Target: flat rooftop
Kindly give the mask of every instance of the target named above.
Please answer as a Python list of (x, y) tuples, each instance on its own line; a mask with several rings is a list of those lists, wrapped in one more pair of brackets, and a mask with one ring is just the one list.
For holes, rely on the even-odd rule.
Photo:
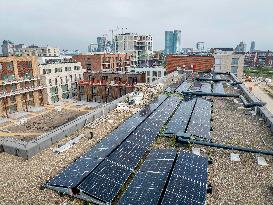
[[(89, 150), (97, 144), (116, 128), (141, 108), (140, 106), (132, 106), (128, 111), (122, 111), (115, 109), (105, 116), (89, 124), (82, 129), (76, 132), (30, 159), (26, 160), (4, 153), (0, 153), (0, 182), (2, 189), (0, 196), (1, 200), (0, 204), (57, 204), (69, 202), (69, 204), (84, 204), (84, 201), (66, 196), (61, 196), (55, 191), (40, 188), (46, 181), (51, 179)], [(200, 148), (200, 155), (209, 157), (214, 162), (208, 166), (208, 181), (212, 186), (212, 194), (206, 194), (206, 204), (250, 204), (265, 205), (273, 204), (273, 177), (272, 172), (273, 164), (273, 160), (272, 156), (266, 155), (258, 155), (265, 158), (267, 165), (265, 166), (258, 165), (257, 160), (257, 155), (248, 153), (212, 148), (199, 145), (183, 146), (178, 144), (171, 138), (159, 135), (149, 147), (149, 152), (156, 149), (174, 149), (179, 152), (184, 151), (192, 151), (193, 148)], [(211, 125), (212, 129), (210, 137), (214, 142), (269, 150), (273, 150), (273, 136), (270, 130), (262, 119), (252, 111), (243, 107), (238, 98), (231, 97), (227, 98), (215, 97), (202, 97), (212, 101), (212, 118)], [(60, 154), (54, 154), (52, 150), (60, 145), (65, 143), (82, 133), (88, 133), (92, 131), (95, 136), (91, 139), (85, 137), (72, 147)], [(240, 91), (229, 84), (223, 83), (225, 92), (228, 93), (239, 93)], [(240, 154), (240, 161), (231, 161), (230, 156), (231, 153)]]

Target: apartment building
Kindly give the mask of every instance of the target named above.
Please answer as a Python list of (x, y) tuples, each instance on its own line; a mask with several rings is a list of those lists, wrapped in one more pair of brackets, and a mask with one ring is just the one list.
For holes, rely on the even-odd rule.
[(214, 65), (214, 57), (210, 55), (208, 56), (203, 56), (191, 55), (193, 56), (185, 55), (167, 55), (166, 60), (166, 69), (167, 73), (170, 73), (177, 70), (178, 69), (191, 69), (195, 71), (210, 71), (213, 69)]
[(84, 80), (79, 81), (78, 92), (78, 99), (83, 100), (99, 102), (109, 102), (122, 96), (133, 91), (134, 87), (137, 83), (146, 83), (145, 77), (145, 73), (115, 72), (96, 72), (98, 73), (84, 72)]
[(72, 60), (66, 60), (61, 62), (55, 62), (43, 64), (40, 64), (39, 67), (41, 75), (41, 80), (42, 84), (46, 86), (45, 95), (45, 103), (50, 104), (58, 102), (76, 96), (77, 90), (77, 85), (79, 80), (83, 79), (83, 74), (84, 70), (82, 68), (81, 64)]
[(75, 60), (75, 61), (80, 62), (83, 68), (84, 69), (85, 69), (89, 72), (100, 72), (104, 71), (113, 72), (120, 72), (118, 71), (126, 72), (128, 69), (133, 64), (132, 57), (130, 54), (120, 53), (115, 54), (109, 53), (92, 53), (90, 54), (84, 54), (76, 55), (71, 58)]
[(153, 39), (151, 35), (140, 35), (133, 33), (126, 33), (122, 34), (119, 34), (115, 36), (115, 41), (114, 45), (115, 49), (114, 50), (119, 53), (127, 53), (132, 55), (133, 61), (133, 66), (140, 66), (147, 65), (150, 59), (151, 60), (152, 59), (153, 51)]
[(21, 50), (27, 47), (23, 44), (17, 44), (17, 45), (12, 42), (8, 40), (4, 40), (2, 46), (1, 44), (2, 49), (2, 52), (3, 56), (16, 55), (21, 54)]
[(146, 83), (150, 83), (156, 80), (157, 80), (162, 77), (166, 76), (166, 70), (163, 66), (160, 66), (156, 67), (135, 67), (129, 68), (129, 70), (127, 71), (134, 73), (145, 73), (146, 79)]
[(43, 92), (44, 87), (41, 84), (40, 79), (40, 75), (39, 70), (37, 65), (37, 61), (36, 57), (32, 56), (23, 56), (19, 57), (15, 56), (10, 56), (8, 57), (0, 57), (0, 102), (1, 106), (0, 111), (0, 116), (5, 117), (9, 117), (11, 113), (23, 111), (29, 111), (33, 107), (44, 105)]
[(238, 78), (241, 78), (243, 76), (244, 60), (244, 55), (240, 54), (221, 53), (217, 53), (215, 54), (214, 55), (215, 61), (214, 70), (215, 72), (232, 73), (236, 75), (237, 75)]
[(59, 48), (56, 48), (48, 46), (44, 47), (40, 47), (33, 45), (22, 49), (21, 52), (22, 55), (26, 55), (30, 56), (32, 55), (40, 57), (44, 56), (49, 57), (56, 57), (60, 56), (60, 52)]

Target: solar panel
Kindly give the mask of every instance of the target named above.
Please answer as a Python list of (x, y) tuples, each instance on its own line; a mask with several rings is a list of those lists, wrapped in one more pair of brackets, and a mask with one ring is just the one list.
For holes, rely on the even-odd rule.
[(196, 99), (192, 99), (194, 100), (186, 101), (182, 102), (169, 122), (165, 131), (166, 134), (174, 134), (180, 131), (185, 132), (189, 121), (192, 113), (192, 111), (196, 102)]
[(164, 103), (165, 106), (160, 107), (143, 123), (139, 126), (139, 128), (126, 139), (132, 143), (142, 144), (140, 145), (144, 146), (148, 146), (153, 143), (162, 126), (163, 126), (168, 119), (171, 114), (175, 109), (180, 101), (181, 100), (177, 97), (169, 97)]
[(121, 205), (135, 205), (158, 204), (170, 171), (174, 162), (176, 155), (176, 151), (172, 150), (153, 150), (149, 155), (141, 167), (139, 172), (138, 172), (126, 191), (120, 200), (118, 204)]
[[(150, 144), (154, 141), (156, 135), (172, 113), (180, 101), (181, 100), (177, 97), (173, 97), (175, 96), (169, 98), (160, 105), (158, 109), (154, 112), (140, 125), (131, 133), (129, 137), (100, 164), (78, 187), (81, 191), (95, 198), (99, 199), (104, 202), (111, 203), (114, 197), (130, 175), (132, 169), (135, 168), (141, 157), (147, 149)], [(94, 187), (92, 180), (96, 178), (96, 174), (97, 175), (101, 176), (99, 183), (95, 185), (101, 187)], [(104, 188), (104, 186), (112, 186), (111, 193), (100, 193), (99, 190), (108, 190), (108, 188)], [(120, 170), (126, 170), (124, 177), (120, 177)], [(109, 169), (113, 170), (117, 169), (117, 172), (112, 171), (110, 176), (109, 172), (108, 166), (112, 166)], [(121, 179), (117, 180), (116, 178)]]
[(174, 168), (167, 186), (162, 202), (163, 205), (172, 204), (172, 205), (179, 204), (201, 204), (205, 204), (206, 193), (208, 161), (207, 158), (190, 153), (184, 152), (178, 154), (177, 160), (174, 166)]
[(105, 138), (98, 144), (85, 154), (73, 163), (71, 164), (58, 175), (48, 182), (47, 182), (45, 186), (49, 186), (54, 189), (54, 187), (61, 187), (68, 188), (77, 186), (89, 173), (97, 167), (99, 163), (100, 163), (130, 134), (138, 126), (158, 107), (162, 104), (167, 97), (165, 95), (161, 95), (150, 104), (150, 105), (145, 107), (127, 120), (116, 129), (114, 130)]
[(223, 88), (223, 83), (221, 82), (216, 82), (218, 83), (214, 83), (213, 88), (213, 92), (216, 93), (220, 93), (225, 94), (224, 87)]
[(131, 173), (131, 171), (123, 167), (117, 165), (107, 160), (104, 160), (85, 180), (77, 187), (81, 190), (86, 194), (92, 197), (94, 197), (104, 202), (111, 202), (114, 198), (120, 189), (120, 188), (126, 180), (127, 180)]
[(119, 166), (123, 166), (129, 169), (133, 170), (143, 155), (145, 153), (146, 149), (137, 144), (133, 144), (129, 142), (126, 141), (120, 145), (115, 152), (114, 152), (106, 159), (108, 160), (119, 165)]
[(210, 138), (210, 134), (211, 122), (210, 124), (211, 116), (211, 102), (205, 100), (201, 98), (198, 98), (195, 105), (194, 110), (192, 114), (191, 119), (186, 132), (187, 133), (204, 138)]
[(211, 84), (209, 83), (202, 83), (200, 91), (201, 90), (203, 92), (207, 93), (211, 93)]
[(181, 83), (179, 87), (178, 85), (178, 87), (175, 91), (182, 94), (182, 92), (186, 91), (190, 88), (191, 84), (185, 81), (184, 83), (183, 81), (182, 85)]

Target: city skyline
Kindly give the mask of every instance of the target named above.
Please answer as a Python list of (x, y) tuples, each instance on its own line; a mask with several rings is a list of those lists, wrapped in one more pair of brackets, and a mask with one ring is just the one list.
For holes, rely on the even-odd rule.
[[(273, 30), (271, 23), (273, 20), (272, 14), (273, 3), (268, 0), (264, 0), (256, 3), (243, 0), (239, 2), (231, 0), (226, 0), (220, 4), (215, 0), (210, 0), (203, 3), (195, 0), (190, 2), (186, 1), (168, 1), (167, 5), (162, 1), (138, 1), (138, 4), (134, 4), (134, 1), (116, 1), (92, 2), (84, 0), (78, 2), (70, 0), (46, 1), (39, 2), (31, 0), (7, 2), (0, 1), (1, 5), (0, 12), (0, 24), (1, 28), (0, 41), (7, 40), (11, 40), (16, 44), (20, 43), (31, 44), (56, 46), (63, 49), (87, 51), (87, 48), (90, 43), (95, 43), (97, 37), (108, 33), (108, 39), (111, 39), (111, 29), (116, 29), (116, 27), (124, 28), (123, 32), (131, 32), (141, 34), (152, 34), (154, 43), (154, 50), (164, 50), (164, 31), (169, 30), (181, 30), (181, 47), (195, 47), (196, 42), (200, 41), (204, 41), (207, 47), (235, 47), (240, 41), (244, 41), (247, 45), (249, 51), (250, 43), (253, 39), (256, 43), (256, 49), (261, 50), (273, 50)], [(264, 13), (255, 12), (256, 8)], [(9, 8), (14, 8), (12, 13)], [(94, 8), (103, 8), (103, 12), (99, 9)], [(117, 33), (122, 33), (121, 28)]]

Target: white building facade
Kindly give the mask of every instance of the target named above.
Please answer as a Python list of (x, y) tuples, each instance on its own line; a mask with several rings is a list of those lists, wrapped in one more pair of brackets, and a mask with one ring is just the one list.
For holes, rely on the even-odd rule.
[(30, 46), (26, 48), (23, 48), (22, 51), (22, 55), (26, 55), (30, 56), (32, 55), (40, 57), (56, 57), (60, 56), (60, 52), (59, 48), (49, 47), (51, 46), (42, 47), (34, 46)]
[(135, 66), (146, 65), (148, 64), (148, 61), (152, 59), (153, 49), (153, 39), (151, 35), (140, 35), (133, 33), (127, 33), (123, 34), (119, 34), (115, 36), (114, 51), (120, 53), (125, 53), (132, 54), (134, 63)]
[(132, 68), (132, 67), (128, 69), (129, 72), (133, 72), (138, 73), (145, 72), (146, 76), (146, 83), (150, 83), (156, 80), (158, 80), (158, 79), (167, 75), (166, 73), (166, 69), (165, 68), (160, 66), (161, 67), (136, 67)]
[(78, 81), (83, 79), (83, 74), (84, 70), (82, 68), (81, 64), (77, 62), (63, 62), (59, 63), (55, 63), (41, 64), (39, 66), (41, 77), (41, 83), (46, 87), (45, 98), (45, 102), (48, 104), (56, 103), (57, 102), (74, 97), (77, 93), (77, 89)]

